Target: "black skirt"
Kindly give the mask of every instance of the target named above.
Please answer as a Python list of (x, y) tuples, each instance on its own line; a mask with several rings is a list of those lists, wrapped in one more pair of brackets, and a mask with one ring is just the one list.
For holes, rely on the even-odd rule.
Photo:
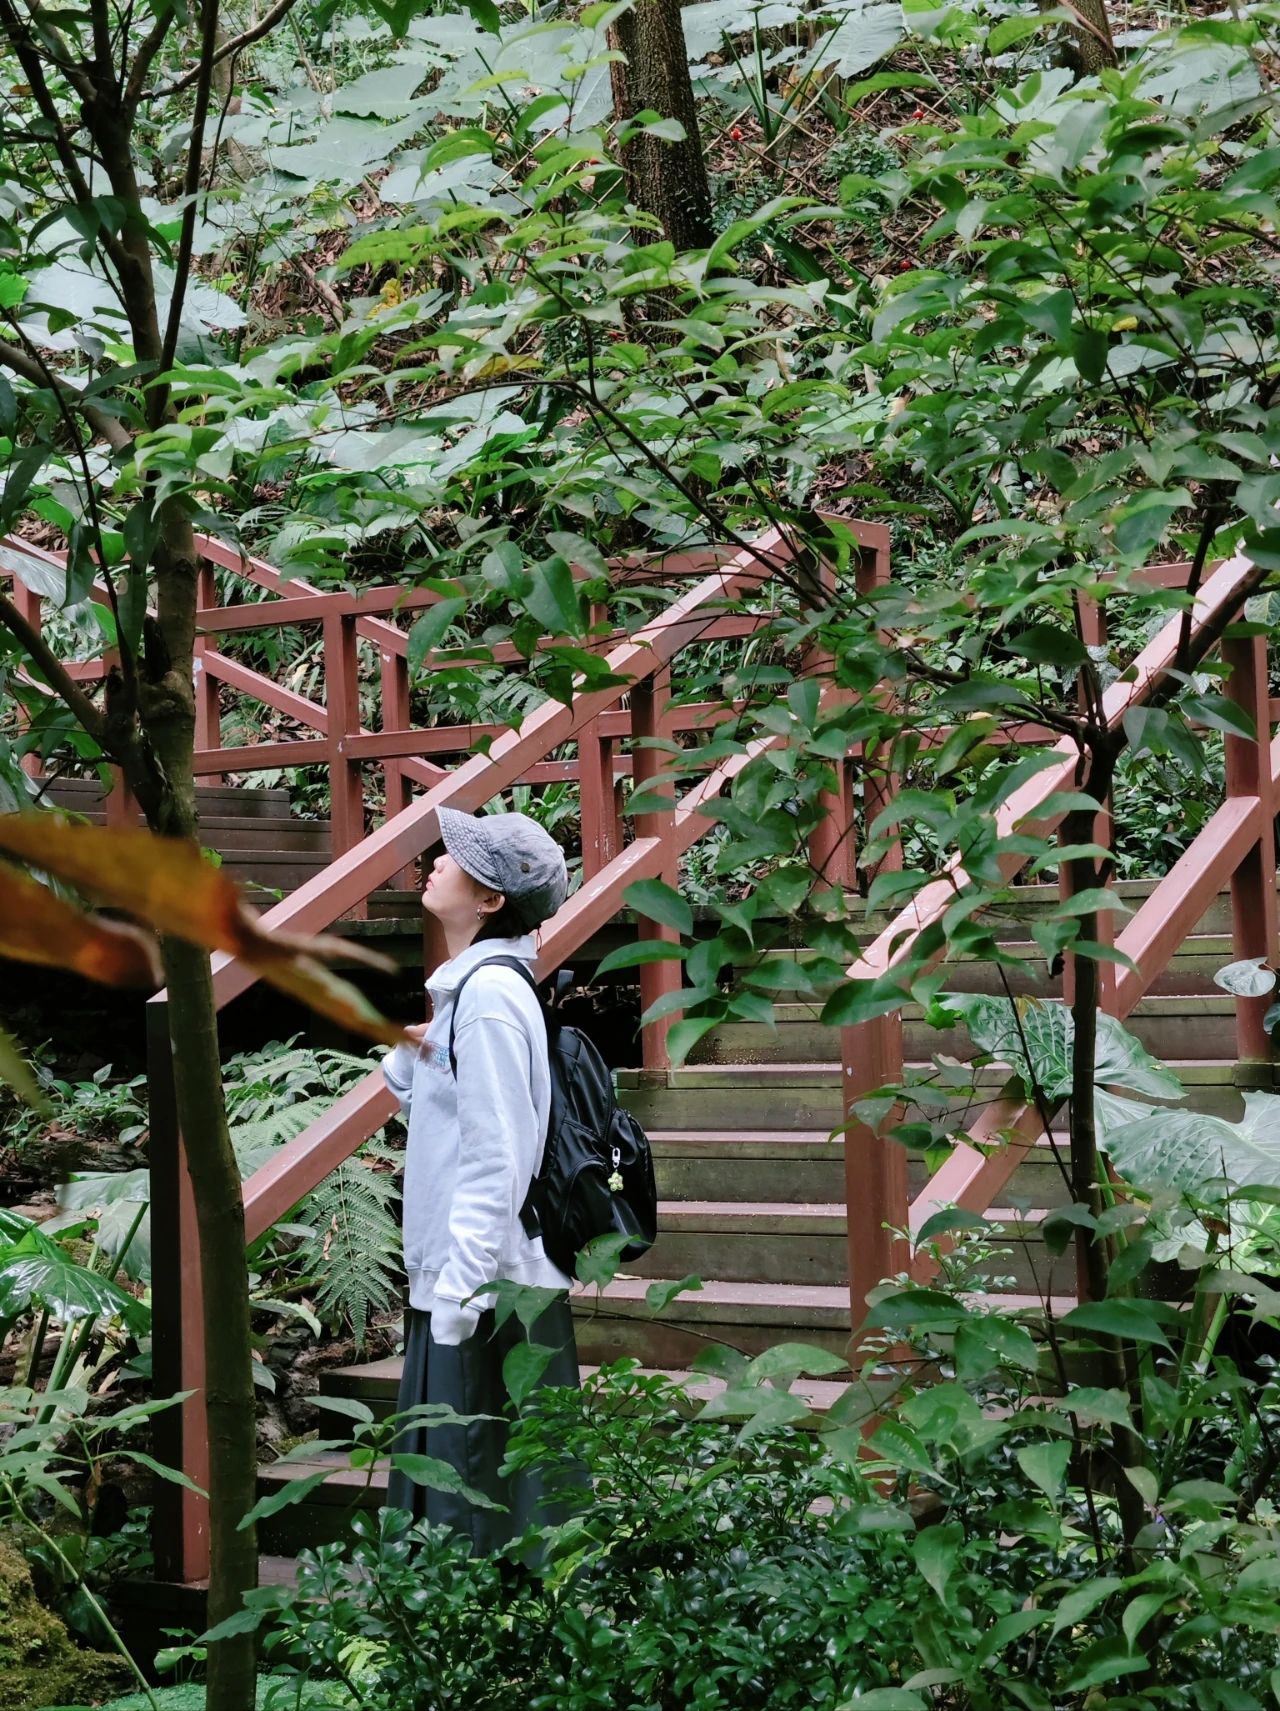
[(557, 1350), (535, 1388), (578, 1386), (579, 1376), (571, 1312), (566, 1295), (549, 1305), (527, 1333), (514, 1313), (499, 1328), (492, 1310), (481, 1315), (474, 1336), (457, 1346), (435, 1344), (430, 1337), (430, 1313), (411, 1308), (406, 1312), (404, 1364), (396, 1410), (404, 1411), (419, 1404), (446, 1404), (459, 1414), (488, 1414), (500, 1417), (463, 1426), (408, 1426), (394, 1445), (398, 1452), (431, 1455), (451, 1465), (466, 1484), (505, 1506), (502, 1510), (477, 1507), (462, 1495), (420, 1486), (394, 1467), (390, 1473), (386, 1507), (410, 1510), (416, 1518), (447, 1526), (471, 1540), (474, 1554), (495, 1552), (533, 1526), (553, 1521), (537, 1469), (524, 1469), (509, 1480), (498, 1476), (506, 1451), (512, 1409), (503, 1379), (503, 1364), (509, 1349), (525, 1339)]

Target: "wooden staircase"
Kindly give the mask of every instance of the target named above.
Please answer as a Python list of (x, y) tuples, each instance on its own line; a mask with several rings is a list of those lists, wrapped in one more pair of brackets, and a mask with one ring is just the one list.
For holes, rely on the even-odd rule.
[[(653, 1143), (660, 1198), (659, 1239), (651, 1251), (601, 1292), (580, 1290), (575, 1302), (576, 1335), (584, 1370), (627, 1356), (706, 1391), (717, 1381), (689, 1373), (691, 1365), (710, 1344), (724, 1343), (751, 1356), (780, 1341), (805, 1341), (843, 1355), (849, 1340), (849, 1278), (844, 1141), (829, 1134), (840, 1122), (839, 1033), (817, 1021), (820, 1003), (783, 994), (777, 1006), (777, 1027), (731, 1023), (705, 1037), (691, 1065), (664, 1073), (620, 1071), (620, 1096), (647, 1126)], [(1126, 1025), (1182, 1079), (1190, 1107), (1234, 1118), (1241, 1110), (1233, 1000), (1213, 985), (1212, 973), (1231, 959), (1228, 895), (1218, 896), (1170, 963), (1156, 995), (1140, 1001)], [(1071, 1199), (1052, 1145), (1042, 1138), (1019, 1167), (991, 1219), (991, 1296), (1012, 1311), (1040, 1312), (1046, 1296), (1059, 1312), (1069, 1306), (1075, 1285), (1074, 1254), (1051, 1255), (1041, 1232), (1046, 1213)], [(380, 1502), (384, 1479), (350, 1476), (336, 1457), (326, 1463), (332, 1475), (307, 1503), (265, 1523), (264, 1548), (288, 1551), (301, 1542), (336, 1536), (351, 1505)], [(1006, 950), (1024, 957), (1014, 985), (1038, 996), (1061, 996), (1027, 930), (1057, 899), (1050, 886), (1026, 886), (1006, 912), (1000, 935)], [(401, 1362), (395, 1357), (329, 1370), (322, 1383), (326, 1394), (363, 1400), (380, 1415), (394, 1407)], [(904, 1015), (908, 1066), (923, 1074), (935, 1052), (964, 1060), (971, 1052), (965, 1033), (928, 1027), (919, 1010)], [(651, 1282), (692, 1277), (703, 1282), (652, 1315), (644, 1300)], [(996, 971), (987, 964), (954, 964), (948, 984), (954, 991), (987, 989)], [(816, 1409), (831, 1403), (843, 1386), (811, 1381), (806, 1391)], [(311, 1466), (262, 1469), (263, 1493)], [(909, 1183), (913, 1200), (928, 1184), (922, 1156), (910, 1160)], [(994, 1066), (978, 1075), (994, 1098), (1007, 1077)], [(1149, 881), (1119, 887), (1136, 906), (1154, 889)], [(1249, 1081), (1256, 1086), (1266, 1068), (1252, 1064)], [(1053, 1136), (1065, 1159), (1066, 1136)]]
[[(223, 870), (247, 889), (256, 902), (290, 893), (323, 871), (332, 859), (331, 822), (327, 819), (304, 819), (293, 816), (289, 789), (201, 783), (196, 790), (203, 844), (218, 854)], [(43, 788), (42, 800), (99, 825), (108, 821), (107, 793), (97, 778), (58, 778)]]

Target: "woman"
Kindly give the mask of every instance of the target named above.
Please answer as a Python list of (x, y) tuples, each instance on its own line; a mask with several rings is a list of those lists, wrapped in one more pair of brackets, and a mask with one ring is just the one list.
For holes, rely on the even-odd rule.
[[(527, 1335), (514, 1314), (499, 1328), (483, 1286), (502, 1279), (563, 1292), (532, 1328), (532, 1340), (557, 1351), (541, 1383), (576, 1386), (578, 1374), (566, 1278), (522, 1227), (519, 1213), (541, 1161), (549, 1117), (550, 1085), (545, 1025), (535, 993), (515, 968), (482, 966), (493, 957), (536, 958), (534, 930), (560, 907), (568, 890), (564, 858), (551, 837), (529, 817), (516, 813), (474, 816), (442, 808), (438, 820), (446, 852), (435, 861), (421, 900), (442, 929), (449, 958), (427, 980), (433, 1018), (383, 1059), (384, 1075), (409, 1124), (402, 1219), (410, 1298), (398, 1410), (443, 1402), (460, 1414), (508, 1415), (502, 1365), (508, 1351)], [(506, 1512), (474, 1506), (464, 1497), (423, 1487), (393, 1469), (387, 1503), (467, 1535), (475, 1552), (493, 1551), (537, 1521), (541, 1493), (535, 1477), (499, 1478), (507, 1437), (506, 1417), (462, 1426), (408, 1427), (396, 1450), (428, 1454), (450, 1464), (465, 1483), (504, 1505)]]

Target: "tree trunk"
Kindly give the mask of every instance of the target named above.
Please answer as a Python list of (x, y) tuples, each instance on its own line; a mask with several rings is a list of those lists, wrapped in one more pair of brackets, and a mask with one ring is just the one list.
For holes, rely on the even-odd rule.
[(686, 135), (678, 143), (644, 135), (633, 136), (620, 150), (630, 198), (639, 209), (657, 219), (678, 252), (709, 247), (713, 240), (711, 194), (699, 131), (679, 0), (639, 0), (633, 9), (622, 14), (608, 32), (609, 45), (624, 52), (627, 61), (610, 65), (616, 123), (621, 125), (647, 110), (679, 121)]
[(1104, 68), (1117, 66), (1118, 61), (1105, 0), (1070, 0), (1070, 9), (1077, 14), (1077, 20), (1067, 25), (1063, 49), (1064, 58), (1080, 77), (1095, 75)]
[[(1099, 994), (1098, 962), (1093, 956), (1077, 954), (1074, 960), (1072, 1084), (1069, 1106), (1070, 1173), (1072, 1198), (1099, 1219), (1103, 1206), (1096, 1120), (1095, 1075)], [(1114, 1492), (1128, 1551), (1146, 1519), (1143, 1502), (1124, 1469), (1146, 1465), (1141, 1443), (1130, 1427), (1116, 1426), (1111, 1437), (1116, 1461)], [(1104, 1301), (1108, 1288), (1108, 1253), (1106, 1241), (1098, 1231), (1081, 1227), (1076, 1234), (1078, 1294), (1082, 1301)], [(1103, 1369), (1099, 1376), (1103, 1386), (1126, 1392), (1129, 1388), (1129, 1374), (1122, 1345), (1117, 1338), (1097, 1333)], [(1084, 789), (1101, 805), (1111, 793), (1115, 756), (1109, 751), (1095, 755)], [(1067, 817), (1065, 832), (1067, 843), (1081, 845), (1094, 842), (1094, 816), (1088, 811)], [(1077, 894), (1100, 883), (1092, 856), (1070, 862), (1071, 890)], [(1092, 947), (1100, 941), (1098, 913), (1088, 913), (1079, 918), (1077, 946)]]
[[(167, 940), (163, 947), (177, 1112), (193, 1189), (199, 1238), (206, 1382), (204, 1399), (209, 1448), (210, 1623), (216, 1623), (242, 1608), (243, 1594), (257, 1583), (256, 1533), (239, 1525), (254, 1502), (256, 1482), (256, 1420), (241, 1177), (229, 1137), (217, 1037), (217, 1015), (208, 953), (181, 941)], [(193, 676), (198, 559), (191, 521), (179, 500), (156, 506), (150, 567), (155, 587), (155, 617), (145, 624), (141, 660), (122, 658), (122, 668), (108, 680), (106, 714), (111, 744), (152, 831), (195, 842), (198, 828), (194, 777), (195, 703)], [(165, 336), (157, 310), (151, 248), (132, 151), (135, 113), (117, 101), (86, 109), (86, 121), (122, 210), (119, 285), (137, 360), (158, 369), (164, 362)], [(209, 1648), (206, 1711), (246, 1711), (255, 1701), (256, 1639), (242, 1633)], [(187, 178), (198, 183), (207, 84), (199, 94)], [(149, 399), (152, 428), (174, 417), (165, 389), (153, 386)], [(217, 0), (206, 0), (200, 23), (206, 38), (216, 30)]]

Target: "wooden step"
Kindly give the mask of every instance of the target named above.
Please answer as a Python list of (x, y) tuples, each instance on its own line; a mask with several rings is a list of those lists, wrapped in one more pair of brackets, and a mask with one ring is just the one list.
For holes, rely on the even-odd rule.
[[(740, 1128), (744, 1134), (755, 1129), (812, 1131), (833, 1128), (841, 1120), (839, 1096), (840, 1070), (835, 1064), (772, 1062), (768, 1063), (686, 1066), (666, 1072), (619, 1070), (617, 1077), (620, 1101), (651, 1131)], [(1186, 1108), (1238, 1119), (1243, 1109), (1232, 1063), (1218, 1059), (1187, 1058), (1169, 1063), (1187, 1091)], [(980, 1068), (975, 1078), (975, 1100), (953, 1099), (952, 1110), (976, 1116), (986, 1101), (996, 1097), (1007, 1076), (999, 1065)], [(920, 1064), (907, 1067), (923, 1073), (928, 1066)]]
[[(293, 820), (289, 790), (285, 788), (196, 784), (197, 805), (201, 813), (245, 818)], [(105, 793), (98, 778), (58, 778), (45, 790), (43, 800), (81, 814), (100, 812), (105, 801)]]
[[(846, 1193), (843, 1137), (803, 1130), (740, 1134), (716, 1130), (650, 1131), (659, 1193), (664, 1200), (701, 1200), (779, 1202), (829, 1202), (844, 1205)], [(1066, 1203), (1067, 1189), (1048, 1142), (1033, 1147), (1012, 1181), (1008, 1192), (1037, 1205), (1052, 1206)], [(929, 1177), (921, 1154), (908, 1155), (908, 1180), (913, 1196), (924, 1188)]]
[[(777, 1004), (774, 1027), (747, 1022), (722, 1024), (703, 1038), (690, 1056), (690, 1064), (789, 1061), (836, 1062), (840, 1054), (840, 1030), (820, 1022), (821, 1005), (792, 1002)], [(1125, 1024), (1152, 1054), (1164, 1060), (1192, 1057), (1236, 1059), (1235, 1000), (1218, 990), (1213, 995), (1158, 995), (1141, 1000)], [(926, 1061), (935, 1052), (967, 1061), (973, 1055), (973, 1045), (963, 1024), (948, 1030), (926, 1026), (919, 1005), (904, 1007), (904, 1049), (909, 1060)]]
[[(843, 1204), (821, 1204), (688, 1201), (660, 1204), (657, 1240), (649, 1252), (626, 1266), (630, 1275), (658, 1279), (696, 1276), (729, 1282), (848, 1286), (847, 1212)], [(990, 1211), (989, 1244), (997, 1251), (988, 1265), (992, 1278), (1004, 1279), (1003, 1286), (1025, 1291), (1049, 1287), (1073, 1276), (1074, 1261), (1068, 1256), (1062, 1278), (1057, 1260), (1045, 1247), (1041, 1231), (1046, 1208), (1017, 1211), (1007, 1208)]]

